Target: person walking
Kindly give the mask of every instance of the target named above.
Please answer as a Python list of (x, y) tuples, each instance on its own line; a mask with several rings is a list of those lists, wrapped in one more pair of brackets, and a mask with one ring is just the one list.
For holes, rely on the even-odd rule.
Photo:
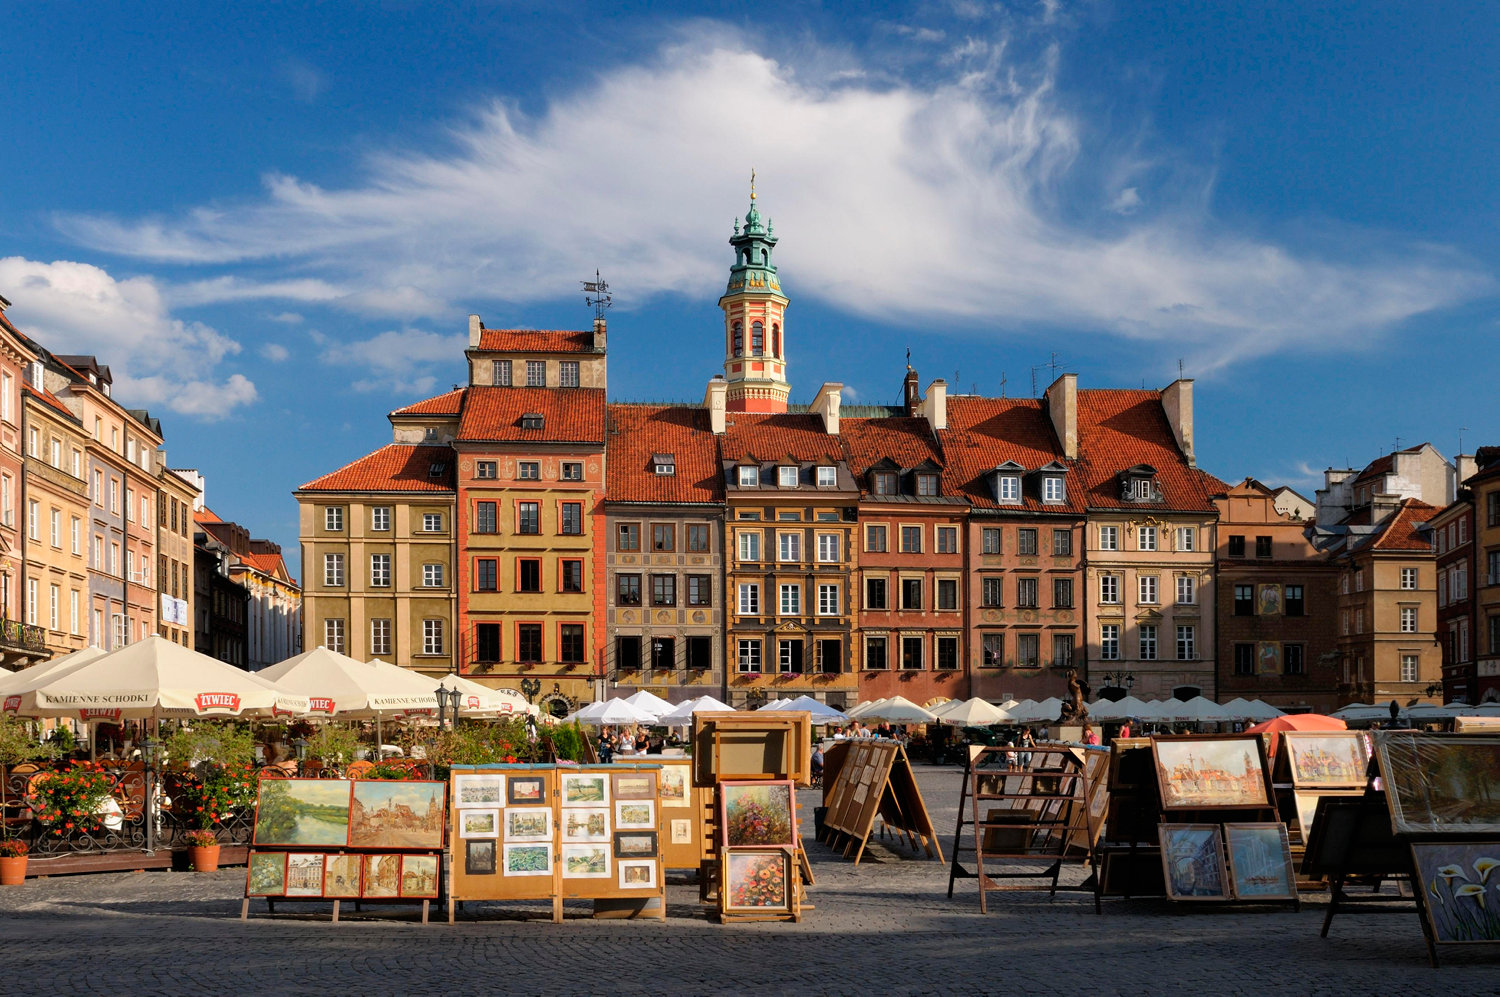
[(1036, 744), (1031, 728), (1023, 728), (1020, 741), (1021, 750), (1018, 756), (1019, 769), (1030, 770), (1033, 754)]

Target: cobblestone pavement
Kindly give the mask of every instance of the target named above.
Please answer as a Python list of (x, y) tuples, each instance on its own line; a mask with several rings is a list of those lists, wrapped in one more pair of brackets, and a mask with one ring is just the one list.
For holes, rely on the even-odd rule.
[[(981, 916), (973, 882), (959, 882), (952, 900), (946, 898), (948, 866), (874, 843), (858, 868), (809, 840), (817, 884), (810, 894), (816, 907), (801, 924), (761, 923), (723, 926), (707, 921), (693, 885), (670, 883), (667, 922), (589, 920), (590, 904), (569, 904), (566, 924), (551, 924), (543, 906), (468, 904), (466, 921), (420, 926), (409, 908), (388, 908), (329, 924), (326, 905), (287, 905), (272, 918), (258, 900), (248, 923), (237, 921), (245, 871), (234, 867), (211, 874), (157, 872), (58, 877), (0, 890), (0, 993), (79, 993), (450, 994), (497, 990), (529, 994), (616, 993), (675, 995), (720, 992), (815, 994), (1028, 993), (1086, 994), (1435, 992), (1494, 993), (1500, 986), (1500, 952), (1488, 946), (1445, 947), (1443, 969), (1428, 969), (1416, 909), (1402, 905), (1400, 913), (1339, 915), (1328, 940), (1317, 937), (1324, 908), (1316, 899), (1297, 913), (1284, 908), (1213, 910), (1152, 900), (1112, 901), (1096, 916), (1088, 894), (1013, 893), (992, 895), (991, 912)], [(957, 806), (959, 770), (923, 767), (917, 773), (947, 853)], [(802, 793), (806, 824), (818, 794)], [(1066, 880), (1078, 884), (1085, 872), (1073, 867)]]

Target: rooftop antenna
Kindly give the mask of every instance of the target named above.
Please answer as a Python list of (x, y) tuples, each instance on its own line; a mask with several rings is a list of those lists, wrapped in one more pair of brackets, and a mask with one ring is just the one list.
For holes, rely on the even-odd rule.
[(1050, 353), (1049, 361), (1031, 367), (1032, 397), (1038, 397), (1037, 372), (1043, 368), (1050, 368), (1051, 380), (1055, 382), (1058, 369), (1065, 366), (1066, 362), (1058, 357), (1055, 351)]
[(1007, 397), (1006, 392), (1006, 388), (1008, 381), (1005, 371), (1002, 371), (1002, 376), (1000, 382), (1002, 391), (1001, 395), (1002, 400)]
[(1184, 366), (1183, 360), (1180, 356), (1177, 361), (1179, 379), (1183, 378)]
[(595, 320), (603, 320), (605, 309), (611, 306), (612, 302), (609, 285), (600, 275), (596, 268), (596, 278), (594, 282), (585, 281), (581, 282), (586, 293), (586, 303), (595, 310)]
[(1468, 431), (1468, 427), (1460, 427), (1458, 437), (1458, 455), (1463, 455), (1463, 442), (1462, 444), (1463, 433)]
[(1395, 451), (1398, 452), (1402, 449), (1401, 444), (1401, 438), (1399, 435), (1395, 437)]

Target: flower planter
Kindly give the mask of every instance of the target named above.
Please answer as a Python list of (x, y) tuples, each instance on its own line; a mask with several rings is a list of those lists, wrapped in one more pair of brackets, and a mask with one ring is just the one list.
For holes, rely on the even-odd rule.
[(218, 867), (221, 845), (215, 844), (210, 846), (189, 846), (188, 851), (190, 864), (197, 872), (215, 872)]
[(25, 884), (26, 873), (28, 858), (27, 854), (19, 856), (0, 856), (0, 885), (12, 886)]

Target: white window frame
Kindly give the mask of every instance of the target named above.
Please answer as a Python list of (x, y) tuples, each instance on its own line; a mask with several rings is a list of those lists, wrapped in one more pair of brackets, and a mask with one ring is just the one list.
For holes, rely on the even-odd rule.
[(779, 585), (779, 614), (786, 616), (801, 616), (801, 585), (788, 583)]
[(998, 494), (997, 501), (1005, 504), (1019, 503), (1021, 499), (1020, 477), (1015, 475), (1001, 475), (998, 479)]
[(740, 465), (737, 470), (737, 483), (739, 487), (759, 487), (759, 467), (754, 465)]
[(580, 386), (580, 363), (576, 361), (559, 361), (559, 387), (576, 388)]
[(799, 467), (790, 465), (777, 465), (777, 485), (781, 488), (796, 488), (799, 483)]
[(445, 621), (440, 618), (428, 618), (423, 620), (423, 655), (445, 655)]
[(344, 583), (344, 555), (340, 553), (324, 553), (323, 558), (324, 587), (342, 587)]
[(1411, 591), (1418, 589), (1418, 572), (1416, 568), (1412, 567), (1404, 567), (1400, 569), (1400, 589), (1404, 591)]
[(821, 465), (816, 467), (816, 483), (818, 488), (832, 488), (837, 486), (837, 470), (836, 466)]
[(740, 615), (753, 616), (760, 616), (760, 585), (756, 583), (739, 583), (738, 588), (738, 611)]
[(391, 654), (391, 620), (387, 618), (372, 618), (370, 622), (371, 628), (369, 653), (374, 656)]
[(1181, 605), (1196, 605), (1196, 595), (1197, 589), (1196, 578), (1190, 575), (1179, 575), (1176, 580), (1177, 596), (1176, 602)]
[(1151, 575), (1138, 575), (1138, 604), (1153, 605), (1158, 604), (1159, 592), (1158, 577)]
[(739, 638), (737, 648), (736, 663), (737, 671), (743, 673), (757, 673), (761, 671), (762, 661), (762, 640), (758, 638)]
[(1101, 574), (1099, 578), (1100, 584), (1099, 600), (1101, 604), (1116, 605), (1120, 603), (1120, 584), (1121, 576), (1116, 574)]
[(324, 508), (324, 516), (325, 520), (324, 529), (329, 532), (342, 532), (344, 520), (344, 508), (340, 506), (330, 506)]
[(444, 587), (445, 565), (440, 562), (425, 562), (422, 567), (423, 588), (439, 588)]
[(778, 533), (778, 562), (798, 562), (802, 561), (801, 550), (801, 532)]
[(1098, 529), (1099, 547), (1100, 551), (1119, 551), (1119, 527), (1112, 525), (1101, 525)]
[(423, 514), (423, 532), (428, 533), (439, 533), (444, 532), (443, 525), (443, 514), (440, 512), (429, 512)]
[(345, 620), (341, 618), (325, 618), (324, 625), (323, 646), (338, 653), (344, 653), (346, 648), (345, 639)]
[(1399, 633), (1410, 634), (1418, 632), (1418, 611), (1416, 607), (1401, 607), (1399, 611)]
[(1416, 654), (1401, 654), (1400, 659), (1400, 682), (1415, 682), (1419, 681), (1420, 656)]
[(387, 553), (375, 553), (370, 555), (370, 587), (384, 588), (391, 586), (391, 566), (392, 556)]
[(1120, 660), (1120, 624), (1100, 624), (1100, 660)]
[(739, 560), (743, 562), (758, 562), (762, 559), (760, 550), (761, 536), (760, 531), (739, 531), (738, 536), (738, 546)]
[(1196, 528), (1191, 526), (1183, 526), (1176, 529), (1177, 541), (1177, 550), (1184, 552), (1191, 552), (1196, 550)]
[(1066, 491), (1063, 477), (1055, 475), (1048, 475), (1043, 477), (1043, 502), (1050, 504), (1060, 504), (1066, 501)]
[(1138, 528), (1137, 541), (1137, 550), (1142, 551), (1148, 551), (1153, 552), (1158, 550), (1158, 539), (1157, 528), (1153, 526), (1142, 526)]
[(1140, 660), (1157, 660), (1159, 651), (1159, 633), (1158, 626), (1154, 624), (1141, 624), (1138, 629), (1139, 656)]
[(840, 614), (840, 586), (836, 584), (818, 584), (818, 616), (836, 616)]
[(391, 528), (392, 509), (388, 506), (372, 506), (371, 532), (388, 532)]
[(819, 533), (817, 537), (817, 562), (822, 563), (837, 563), (840, 559), (840, 535), (836, 533)]
[(1196, 644), (1196, 625), (1177, 625), (1176, 630), (1177, 660), (1184, 661), (1198, 660)]
[(526, 370), (526, 387), (546, 387), (546, 362), (535, 360), (525, 360)]

